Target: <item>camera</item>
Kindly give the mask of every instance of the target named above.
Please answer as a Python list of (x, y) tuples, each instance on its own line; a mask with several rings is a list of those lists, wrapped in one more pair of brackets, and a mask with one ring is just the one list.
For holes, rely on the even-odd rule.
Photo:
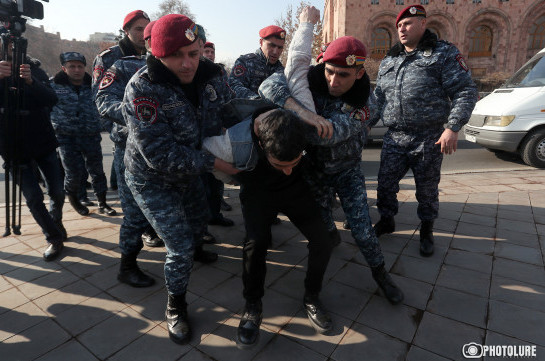
[(482, 357), (483, 353), (483, 346), (474, 342), (473, 342), (463, 345), (462, 352), (462, 353), (464, 357), (469, 359)]
[[(38, 19), (43, 19), (44, 14), (43, 11), (43, 5), (39, 2), (35, 0), (0, 0), (0, 19), (4, 21), (10, 21), (14, 17), (19, 17), (24, 16), (29, 18)], [(47, 2), (50, 0), (41, 0)]]

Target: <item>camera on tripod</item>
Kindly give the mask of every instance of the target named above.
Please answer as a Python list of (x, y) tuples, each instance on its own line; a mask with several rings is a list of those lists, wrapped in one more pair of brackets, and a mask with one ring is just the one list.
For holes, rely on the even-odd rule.
[[(44, 15), (43, 6), (41, 2), (34, 0), (0, 0), (0, 20), (6, 24), (5, 28), (18, 35), (22, 34), (26, 28), (25, 26), (26, 20), (21, 17), (36, 19), (43, 19)], [(41, 0), (48, 3), (50, 0)]]

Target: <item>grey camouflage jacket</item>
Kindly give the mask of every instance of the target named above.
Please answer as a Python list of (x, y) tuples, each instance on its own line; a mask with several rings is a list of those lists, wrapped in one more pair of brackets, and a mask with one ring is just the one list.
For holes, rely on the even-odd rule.
[(57, 104), (53, 108), (51, 114), (51, 121), (56, 134), (59, 139), (64, 136), (73, 137), (80, 137), (99, 134), (101, 130), (99, 116), (94, 103), (91, 87), (91, 76), (85, 73), (83, 85), (77, 87), (71, 84), (67, 75), (62, 70), (54, 76), (51, 85), (57, 96), (58, 100)]
[(259, 97), (258, 93), (258, 89), (261, 83), (267, 78), (274, 73), (284, 71), (284, 67), (279, 60), (274, 64), (269, 64), (264, 54), (261, 49), (257, 49), (255, 53), (246, 54), (241, 56), (236, 60), (228, 80), (229, 85), (236, 95), (236, 98), (254, 99)]
[[(370, 116), (369, 104), (370, 100), (370, 82), (367, 74), (355, 82), (354, 86), (342, 96), (336, 98), (330, 96), (324, 74), (325, 63), (310, 67), (308, 74), (309, 85), (313, 98), (317, 113), (331, 122), (333, 126), (333, 137), (329, 139), (320, 138), (315, 131), (309, 133), (307, 137), (310, 144), (306, 149), (310, 160), (315, 168), (328, 174), (333, 174), (359, 165), (366, 138), (366, 123)], [(263, 82), (259, 90), (261, 96), (279, 106), (283, 107), (287, 98), (291, 96), (284, 74), (274, 74)]]
[(121, 147), (125, 147), (128, 131), (125, 121), (123, 117), (122, 108), (123, 99), (126, 86), (131, 78), (138, 70), (146, 65), (146, 55), (140, 56), (132, 56), (124, 57), (116, 61), (104, 74), (98, 88), (98, 92), (96, 98), (96, 104), (98, 111), (103, 119), (112, 122), (113, 126), (110, 135), (111, 140)]
[(195, 87), (197, 107), (183, 90), (178, 78), (153, 56), (147, 58), (147, 66), (139, 70), (131, 79), (126, 88), (122, 111), (129, 130), (124, 160), (126, 166), (129, 171), (150, 180), (176, 186), (183, 186), (188, 184), (201, 174), (212, 171), (215, 157), (201, 150), (202, 138), (220, 134), (222, 126), (221, 117), (221, 106), (234, 96), (227, 84), (222, 68), (207, 60), (201, 59), (197, 72), (192, 83)]
[(441, 126), (447, 122), (447, 127), (457, 132), (469, 119), (478, 97), (477, 89), (471, 78), (470, 72), (459, 50), (453, 45), (445, 41), (437, 40), (436, 35), (427, 30), (413, 54), (408, 55), (400, 43), (396, 44), (382, 61), (379, 68), (376, 88), (374, 92), (377, 104), (377, 112), (371, 117), (370, 126), (375, 125), (381, 117), (387, 127), (403, 130), (422, 129)]

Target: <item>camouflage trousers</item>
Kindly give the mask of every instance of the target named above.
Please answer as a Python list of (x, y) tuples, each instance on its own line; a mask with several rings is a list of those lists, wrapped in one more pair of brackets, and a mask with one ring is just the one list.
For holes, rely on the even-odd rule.
[(433, 144), (440, 138), (443, 128), (433, 129), (416, 133), (390, 129), (385, 135), (381, 155), (381, 160), (378, 177), (377, 198), (377, 207), (382, 217), (394, 217), (398, 211), (397, 193), (399, 192), (399, 183), (410, 168), (413, 172), (416, 189), (416, 196), (418, 203), (417, 215), (423, 221), (434, 220), (438, 215), (439, 204), (438, 187), (440, 180), (440, 173), (443, 155), (440, 151), (440, 145)]
[[(119, 244), (122, 254), (127, 255), (137, 253), (142, 249), (143, 245), (141, 237), (144, 232), (152, 228), (136, 202), (125, 180), (125, 177), (117, 177), (118, 192), (123, 213), (123, 222), (120, 227)], [(125, 174), (125, 167), (123, 159), (125, 148), (117, 144), (115, 150), (113, 162), (113, 166), (117, 174)]]
[(199, 177), (189, 186), (184, 187), (147, 180), (140, 176), (125, 170), (125, 178), (128, 186), (143, 214), (165, 244), (166, 252), (166, 258), (164, 267), (166, 286), (168, 293), (174, 295), (180, 295), (186, 292), (193, 263), (193, 255), (196, 240), (201, 240), (210, 214), (206, 201), (204, 188)]
[(85, 181), (84, 168), (91, 175), (93, 189), (96, 195), (107, 191), (107, 182), (103, 167), (103, 163), (102, 150), (100, 144), (101, 138), (100, 134), (91, 136), (83, 137), (73, 137), (57, 136), (60, 144), (59, 151), (61, 161), (65, 171), (64, 187), (67, 194), (78, 196), (80, 195), (82, 185)]
[(311, 169), (307, 171), (305, 177), (317, 199), (321, 209), (322, 217), (329, 230), (335, 229), (332, 213), (332, 201), (336, 193), (338, 194), (340, 201), (348, 222), (351, 227), (351, 233), (356, 243), (370, 267), (375, 267), (384, 263), (384, 258), (377, 238), (374, 231), (369, 213), (365, 183), (365, 178), (360, 167), (348, 169), (334, 174), (327, 174)]

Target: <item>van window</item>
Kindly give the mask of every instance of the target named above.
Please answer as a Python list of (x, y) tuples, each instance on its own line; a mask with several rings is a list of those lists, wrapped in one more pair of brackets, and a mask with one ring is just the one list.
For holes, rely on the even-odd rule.
[(506, 82), (505, 87), (513, 88), (520, 87), (540, 87), (545, 86), (545, 53), (541, 53), (524, 66), (518, 71)]

